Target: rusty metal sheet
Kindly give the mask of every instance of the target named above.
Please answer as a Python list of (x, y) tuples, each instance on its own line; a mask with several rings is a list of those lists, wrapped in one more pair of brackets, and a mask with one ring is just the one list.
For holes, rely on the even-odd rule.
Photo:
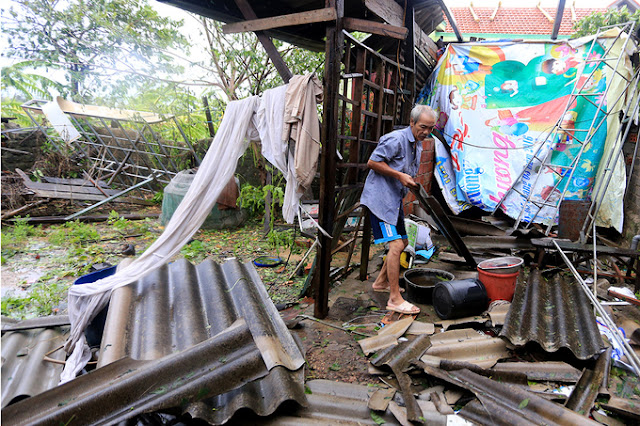
[(100, 350), (99, 369), (123, 357), (141, 360), (154, 360), (188, 348), (217, 334), (240, 318), (244, 318), (270, 372), (267, 376), (233, 391), (183, 407), (185, 412), (214, 424), (224, 423), (239, 409), (248, 408), (261, 415), (271, 414), (283, 401), (292, 400), (305, 405), (303, 366), (304, 357), (269, 297), (252, 263), (242, 264), (233, 259), (220, 264), (208, 259), (196, 266), (182, 258), (162, 267), (132, 284), (115, 290), (111, 298)]
[(66, 353), (62, 350), (54, 351), (62, 347), (69, 333), (69, 327), (57, 327), (52, 329), (41, 328), (3, 333), (1, 344), (2, 350), (1, 385), (2, 401), (3, 408), (9, 404), (41, 393), (58, 385), (63, 365), (43, 360), (46, 354), (51, 352), (48, 357), (63, 363)]
[(153, 361), (142, 361), (125, 358), (38, 395), (6, 407), (2, 411), (3, 423), (9, 425), (40, 424), (68, 424), (73, 421), (84, 424), (113, 424), (143, 413), (183, 406), (210, 396), (227, 392), (243, 384), (269, 374), (268, 370), (244, 320), (239, 320), (219, 334), (187, 349)]
[(431, 336), (431, 342), (432, 346), (427, 350), (424, 357), (436, 357), (440, 359), (471, 363), (483, 367), (491, 367), (500, 359), (505, 358), (510, 356), (506, 342), (500, 338), (492, 337), (478, 332), (472, 329), (462, 329), (458, 330), (451, 330)]
[(528, 380), (537, 381), (550, 381), (566, 383), (576, 383), (579, 379), (582, 373), (578, 369), (564, 362), (552, 361), (546, 362), (511, 362), (497, 363), (492, 369), (496, 371), (505, 372), (520, 372), (526, 374)]
[(539, 270), (533, 270), (527, 278), (518, 280), (512, 304), (500, 335), (506, 337), (513, 345), (520, 346), (532, 341), (538, 343), (546, 352), (554, 352), (563, 347), (567, 348), (579, 359), (589, 359), (602, 351), (604, 346), (596, 324), (591, 304), (582, 290), (572, 279), (566, 278), (561, 274), (557, 274), (548, 280), (542, 277)]
[(585, 425), (594, 425), (598, 424), (560, 405), (545, 399), (521, 387), (502, 383), (466, 369), (446, 371), (423, 364), (424, 371), (430, 375), (473, 392), (482, 404), (467, 404), (459, 413), (462, 417), (482, 425), (538, 425), (542, 424)]

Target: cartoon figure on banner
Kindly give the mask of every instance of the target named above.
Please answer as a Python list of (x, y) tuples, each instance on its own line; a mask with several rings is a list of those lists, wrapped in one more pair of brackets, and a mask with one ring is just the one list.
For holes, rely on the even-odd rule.
[(449, 94), (449, 100), (451, 109), (456, 110), (462, 108), (466, 109), (475, 110), (477, 102), (477, 95), (471, 96), (465, 94), (456, 86), (454, 86)]

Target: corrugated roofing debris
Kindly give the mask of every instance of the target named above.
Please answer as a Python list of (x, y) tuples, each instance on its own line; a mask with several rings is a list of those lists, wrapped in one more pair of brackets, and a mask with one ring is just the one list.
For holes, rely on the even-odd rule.
[(532, 341), (537, 342), (546, 352), (554, 352), (563, 347), (567, 348), (579, 359), (589, 359), (602, 351), (604, 347), (590, 303), (580, 286), (566, 278), (561, 274), (557, 274), (548, 280), (543, 278), (539, 270), (533, 270), (529, 276), (518, 281), (511, 307), (500, 335), (505, 337), (513, 344), (519, 346)]
[[(459, 413), (462, 417), (482, 425), (529, 425), (552, 424), (575, 425), (594, 425), (598, 424), (560, 405), (543, 398), (518, 386), (504, 384), (467, 369), (446, 371), (423, 364), (424, 371), (430, 375), (473, 392), (481, 403), (468, 403)], [(490, 375), (491, 369), (486, 374)]]
[(45, 360), (45, 356), (59, 362), (64, 362), (65, 353), (61, 348), (69, 332), (69, 327), (58, 327), (50, 329), (41, 328), (3, 333), (1, 344), (2, 350), (1, 384), (2, 402), (3, 409), (9, 404), (38, 394), (57, 386), (63, 368), (62, 364)]
[(551, 361), (547, 362), (511, 362), (497, 363), (492, 369), (496, 371), (505, 372), (518, 372), (526, 374), (528, 380), (535, 381), (548, 381), (574, 383), (578, 381), (581, 375), (581, 371), (564, 362)]
[(112, 424), (132, 418), (139, 414), (178, 407), (183, 407), (213, 395), (227, 392), (245, 383), (267, 375), (269, 372), (244, 320), (239, 320), (220, 334), (184, 350), (156, 360), (142, 361), (125, 358), (36, 396), (4, 408), (2, 414), (5, 423), (18, 425), (31, 424), (69, 424), (72, 420), (84, 424)]
[(241, 317), (245, 320), (271, 374), (234, 391), (184, 407), (191, 415), (218, 424), (225, 423), (239, 408), (248, 408), (262, 415), (270, 414), (285, 400), (294, 400), (301, 404), (305, 404), (304, 378), (301, 372), (297, 372), (305, 363), (304, 357), (269, 297), (252, 263), (242, 264), (234, 259), (218, 265), (209, 258), (197, 266), (182, 259), (162, 267), (133, 284), (115, 290), (111, 299), (100, 352), (100, 367), (125, 356), (135, 359), (156, 359), (187, 348), (219, 333)]
[[(138, 281), (113, 292), (103, 334), (98, 367), (95, 371), (26, 401), (3, 409), (4, 419), (15, 418), (14, 423), (60, 421), (64, 423), (74, 416), (84, 423), (110, 423), (126, 419), (140, 413), (169, 408), (178, 408), (180, 412), (220, 425), (229, 420), (238, 409), (248, 408), (262, 417), (271, 414), (285, 401), (292, 400), (301, 405), (306, 404), (303, 367), (304, 358), (269, 297), (254, 267), (231, 260), (219, 265), (208, 259), (196, 266), (182, 259), (162, 267)], [(10, 347), (24, 348), (25, 343), (5, 344), (5, 337), (33, 332), (16, 332), (3, 336), (3, 360)], [(20, 376), (38, 378), (39, 372), (31, 367), (20, 372)], [(43, 409), (33, 414), (24, 407), (36, 403)], [(3, 402), (7, 375), (3, 364)], [(54, 383), (59, 381), (60, 365)], [(64, 340), (62, 336), (56, 346), (61, 346)], [(242, 327), (236, 326), (238, 321), (245, 323)]]
[[(491, 367), (500, 359), (505, 358), (510, 356), (506, 342), (499, 338), (489, 336), (472, 329), (461, 329), (448, 331), (431, 336), (431, 347), (425, 352), (425, 357), (430, 358), (436, 357), (459, 362), (468, 362), (483, 367)], [(422, 361), (428, 362), (426, 358)]]
[(41, 317), (18, 321), (12, 318), (2, 316), (2, 323), (1, 327), (3, 332), (34, 329), (37, 328), (49, 328), (70, 325), (70, 321), (68, 315), (55, 315), (51, 316)]

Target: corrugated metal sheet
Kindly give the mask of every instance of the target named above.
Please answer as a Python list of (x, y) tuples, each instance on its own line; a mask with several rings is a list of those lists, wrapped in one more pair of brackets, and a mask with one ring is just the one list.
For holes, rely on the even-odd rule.
[(429, 362), (431, 358), (436, 357), (450, 361), (465, 362), (471, 363), (483, 367), (491, 367), (500, 359), (509, 357), (510, 355), (505, 341), (499, 338), (489, 336), (472, 329), (458, 329), (435, 334), (431, 338), (431, 347), (427, 350), (423, 359), (424, 362)]
[[(13, 402), (15, 402), (39, 394), (54, 387), (58, 384), (63, 365), (44, 360), (45, 354), (62, 346), (69, 332), (69, 327), (58, 327), (50, 329), (41, 328), (19, 331), (7, 332), (3, 334), (1, 343), (2, 349), (1, 385), (2, 401), (2, 408)], [(62, 350), (57, 350), (47, 356), (59, 361), (64, 361), (66, 353)]]
[[(425, 365), (424, 369), (426, 373), (473, 392), (482, 404), (467, 404), (459, 413), (462, 417), (482, 425), (532, 425), (551, 424), (574, 425), (594, 425), (598, 424), (560, 405), (545, 399), (521, 387), (502, 383), (466, 369), (447, 371)], [(490, 376), (491, 370), (487, 370)]]
[[(308, 392), (307, 398), (309, 403), (307, 407), (292, 408), (265, 418), (259, 418), (249, 415), (245, 412), (240, 413), (232, 419), (232, 424), (243, 425), (272, 425), (289, 426), (312, 425), (377, 425), (371, 416), (371, 411), (368, 407), (369, 397), (377, 388), (326, 380), (314, 380), (307, 382)], [(377, 412), (386, 424), (398, 424), (389, 412)]]
[(182, 407), (207, 397), (232, 390), (244, 383), (270, 374), (244, 320), (239, 320), (214, 338), (208, 339), (185, 350), (153, 361), (141, 361), (125, 358), (38, 395), (2, 409), (3, 422), (8, 425), (29, 425), (78, 424), (113, 424), (146, 412)]
[(39, 328), (49, 328), (70, 325), (70, 321), (68, 315), (56, 315), (52, 316), (40, 317), (20, 321), (2, 316), (2, 332), (24, 330)]
[(197, 266), (182, 259), (162, 267), (133, 284), (117, 289), (111, 298), (101, 346), (99, 368), (125, 356), (139, 360), (153, 360), (186, 349), (219, 333), (241, 318), (245, 320), (270, 372), (268, 376), (228, 393), (184, 407), (184, 411), (212, 423), (225, 423), (239, 408), (248, 408), (262, 415), (271, 414), (283, 401), (292, 400), (305, 405), (304, 378), (301, 368), (304, 364), (304, 357), (281, 318), (252, 264), (242, 264), (233, 259), (219, 265), (208, 258)]
[(567, 348), (579, 359), (588, 359), (601, 352), (604, 346), (595, 321), (592, 306), (580, 286), (566, 278), (561, 274), (557, 274), (548, 280), (543, 278), (539, 270), (533, 270), (527, 278), (518, 281), (511, 307), (500, 335), (505, 337), (513, 344), (518, 346), (533, 341), (541, 345), (545, 351), (554, 352), (561, 348)]

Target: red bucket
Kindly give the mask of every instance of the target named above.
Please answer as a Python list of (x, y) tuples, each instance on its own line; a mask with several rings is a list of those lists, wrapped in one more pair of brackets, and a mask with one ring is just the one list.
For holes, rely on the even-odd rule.
[(479, 278), (485, 287), (490, 303), (496, 300), (504, 300), (511, 301), (514, 294), (519, 271), (508, 274), (504, 274), (492, 273), (482, 269), (478, 268)]

